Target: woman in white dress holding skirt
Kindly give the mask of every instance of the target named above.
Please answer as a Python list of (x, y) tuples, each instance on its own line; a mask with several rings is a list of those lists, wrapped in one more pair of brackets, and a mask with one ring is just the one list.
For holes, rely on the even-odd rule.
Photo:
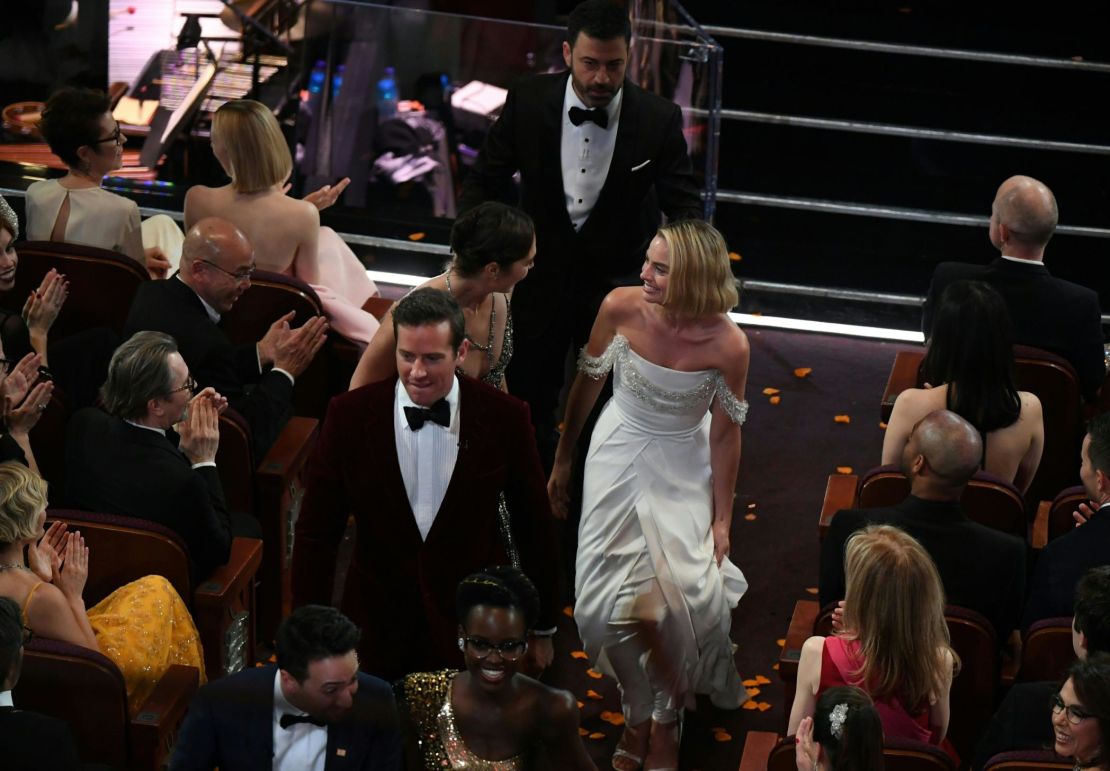
[(617, 288), (603, 301), (569, 395), (564, 426), (548, 488), (557, 515), (565, 516), (572, 456), (582, 428), (610, 371), (615, 371), (613, 394), (594, 427), (586, 464), (576, 567), (575, 618), (586, 650), (598, 669), (618, 679), (626, 727), (611, 763), (619, 771), (676, 769), (678, 764), (678, 721), (681, 709), (694, 706), (694, 694), (705, 693), (721, 708), (738, 708), (746, 696), (734, 665), (729, 613), (748, 586), (742, 574), (728, 559), (734, 489), (740, 460), (741, 429), (749, 406), (744, 399), (749, 357), (748, 339), (726, 314), (739, 300), (724, 240), (714, 228), (701, 221), (685, 220), (663, 226), (648, 247), (639, 287)]

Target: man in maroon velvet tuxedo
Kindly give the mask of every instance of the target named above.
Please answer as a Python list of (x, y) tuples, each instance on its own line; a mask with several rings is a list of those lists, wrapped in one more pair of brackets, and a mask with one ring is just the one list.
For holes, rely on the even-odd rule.
[[(358, 655), (365, 670), (390, 680), (412, 672), (462, 666), (454, 601), (458, 581), (491, 564), (507, 564), (513, 551), (541, 594), (540, 625), (530, 643), (537, 663), (549, 664), (557, 609), (557, 558), (546, 484), (525, 403), (454, 371), (468, 349), (462, 311), (450, 295), (435, 289), (413, 291), (394, 308), (398, 378), (371, 384), (332, 399), (307, 477), (307, 491), (296, 529), (293, 562), (293, 603), (330, 603), (339, 542), (352, 511), (357, 522), (357, 540), (341, 603), (343, 610), (364, 632)], [(501, 492), (507, 501), (509, 537), (498, 513)]]

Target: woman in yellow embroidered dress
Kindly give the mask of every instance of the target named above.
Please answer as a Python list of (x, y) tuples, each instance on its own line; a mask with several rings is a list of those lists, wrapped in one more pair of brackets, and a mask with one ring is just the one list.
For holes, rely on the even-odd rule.
[(201, 682), (205, 681), (203, 654), (195, 624), (180, 597), (167, 580), (159, 576), (145, 576), (118, 589), (86, 612), (82, 594), (88, 573), (89, 550), (79, 532), (67, 532), (64, 524), (56, 523), (44, 534), (47, 482), (18, 462), (0, 463), (0, 596), (7, 596), (21, 605), (23, 622), (37, 636), (60, 640), (100, 651), (117, 665), (125, 680), (131, 714), (135, 715), (165, 671), (175, 663), (199, 669)]
[(597, 771), (579, 737), (578, 709), (573, 694), (549, 687), (517, 671), (527, 649), (527, 635), (539, 613), (539, 595), (529, 579), (517, 568), (502, 566), (466, 577), (458, 587), (456, 601), (459, 624), (459, 646), (465, 656), (466, 670), (458, 672), (451, 670), (410, 674), (395, 685), (403, 727), (405, 767), (409, 771), (471, 770), (476, 771), (531, 771), (542, 768), (563, 771)]

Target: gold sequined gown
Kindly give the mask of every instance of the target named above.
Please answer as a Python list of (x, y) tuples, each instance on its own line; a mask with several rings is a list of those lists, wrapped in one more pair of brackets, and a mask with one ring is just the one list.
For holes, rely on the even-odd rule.
[(171, 584), (164, 577), (151, 575), (132, 582), (116, 590), (87, 611), (88, 616), (101, 652), (115, 663), (123, 675), (127, 690), (130, 711), (133, 717), (153, 690), (158, 680), (171, 665), (188, 665), (200, 670), (200, 683), (206, 682), (203, 653), (197, 630), (186, 606)]
[(467, 747), (456, 725), (450, 697), (452, 680), (457, 673), (454, 669), (435, 672), (413, 673), (397, 683), (396, 690), (403, 717), (407, 724), (407, 729), (415, 732), (421, 758), (421, 767), (433, 771), (448, 769), (455, 771), (522, 771), (527, 768), (524, 754), (503, 760), (485, 760), (475, 755)]

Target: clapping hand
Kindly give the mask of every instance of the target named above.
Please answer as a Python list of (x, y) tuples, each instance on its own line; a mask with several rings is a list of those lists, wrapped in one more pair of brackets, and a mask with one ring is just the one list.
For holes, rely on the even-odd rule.
[(46, 531), (44, 535), (37, 544), (32, 544), (27, 547), (28, 567), (45, 582), (53, 582), (58, 575), (62, 564), (62, 555), (67, 539), (67, 527), (65, 523), (55, 521)]
[(37, 423), (49, 405), (54, 388), (53, 382), (49, 381), (39, 382), (18, 405), (10, 396), (2, 395), (3, 425), (11, 435), (28, 435)]
[(1087, 523), (1095, 514), (1099, 508), (1097, 504), (1093, 500), (1088, 502), (1080, 503), (1076, 511), (1074, 511), (1072, 516), (1075, 521), (1075, 528)]
[(814, 721), (812, 717), (806, 717), (800, 722), (795, 736), (796, 748), (796, 766), (799, 771), (817, 771), (818, 746), (813, 739), (813, 733)]
[(41, 355), (34, 353), (29, 353), (21, 359), (0, 383), (0, 395), (10, 400), (13, 405), (21, 404), (38, 377), (38, 371), (42, 361)]
[(22, 310), (22, 315), (31, 336), (45, 336), (49, 331), (68, 295), (69, 284), (64, 275), (52, 268), (44, 277), (38, 289), (29, 295)]
[(88, 575), (88, 564), (89, 550), (79, 531), (66, 533), (62, 565), (54, 581), (55, 585), (60, 589), (67, 599), (72, 600), (81, 598)]
[[(303, 200), (312, 204), (319, 210), (323, 210), (333, 205), (350, 183), (349, 177), (345, 177), (333, 185), (325, 185), (316, 191), (304, 196)], [(286, 184), (283, 188), (283, 192), (286, 193), (291, 189), (291, 184)]]
[(184, 420), (176, 426), (180, 439), (179, 448), (192, 464), (215, 461), (219, 441), (219, 410), (217, 406), (221, 399), (226, 407), (226, 399), (221, 398), (212, 388), (206, 388), (191, 400)]

